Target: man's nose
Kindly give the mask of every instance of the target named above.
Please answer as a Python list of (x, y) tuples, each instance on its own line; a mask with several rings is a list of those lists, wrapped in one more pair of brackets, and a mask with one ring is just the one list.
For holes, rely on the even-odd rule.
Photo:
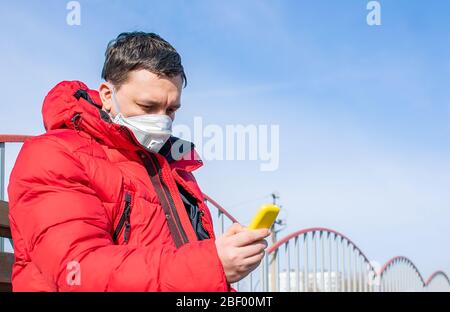
[(170, 112), (168, 109), (162, 108), (155, 112), (155, 114), (160, 115), (166, 115), (173, 119), (174, 115), (174, 112)]

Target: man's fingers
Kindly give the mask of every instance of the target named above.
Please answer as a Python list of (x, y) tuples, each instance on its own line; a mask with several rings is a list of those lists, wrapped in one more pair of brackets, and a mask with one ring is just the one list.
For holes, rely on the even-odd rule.
[(262, 253), (266, 249), (268, 245), (267, 241), (263, 240), (259, 240), (261, 241), (254, 242), (253, 244), (246, 246), (240, 247), (240, 251), (242, 255), (243, 258), (248, 258), (256, 255)]
[(251, 244), (256, 241), (262, 240), (270, 234), (268, 229), (260, 229), (256, 230), (248, 230), (237, 233), (231, 237), (229, 238), (231, 239), (234, 246), (239, 247), (246, 246)]
[(243, 260), (243, 263), (245, 266), (253, 268), (253, 269), (257, 267), (263, 258), (265, 254), (265, 252), (261, 252), (251, 257), (249, 257)]
[(240, 224), (238, 223), (233, 223), (226, 231), (224, 234), (224, 236), (231, 236), (246, 230), (246, 228)]

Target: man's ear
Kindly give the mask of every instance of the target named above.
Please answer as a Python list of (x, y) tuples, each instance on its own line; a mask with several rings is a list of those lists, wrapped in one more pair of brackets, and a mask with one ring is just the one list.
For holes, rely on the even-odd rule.
[(109, 113), (111, 111), (112, 105), (112, 88), (110, 84), (106, 82), (104, 82), (100, 84), (99, 89), (99, 95), (102, 102), (102, 109), (107, 112)]

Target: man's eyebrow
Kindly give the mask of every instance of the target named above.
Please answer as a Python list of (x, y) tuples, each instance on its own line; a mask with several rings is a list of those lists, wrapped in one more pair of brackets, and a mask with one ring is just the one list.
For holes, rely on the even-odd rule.
[[(138, 100), (137, 103), (139, 105), (150, 106), (157, 106), (162, 105), (158, 102), (153, 100)], [(173, 107), (171, 108), (175, 108), (177, 109), (181, 107), (181, 103), (177, 103), (169, 106)]]
[(138, 105), (153, 106), (159, 106), (160, 104), (159, 102), (152, 100), (137, 100)]

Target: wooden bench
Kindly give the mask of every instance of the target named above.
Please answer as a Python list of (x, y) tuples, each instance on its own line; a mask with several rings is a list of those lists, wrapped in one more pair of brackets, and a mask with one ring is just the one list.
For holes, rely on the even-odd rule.
[[(12, 267), (14, 260), (14, 254), (6, 252), (0, 252), (0, 292), (11, 292), (12, 290), (11, 278), (12, 272)], [(9, 224), (8, 211), (8, 203), (4, 201), (0, 201), (0, 237), (11, 239), (11, 233)]]

